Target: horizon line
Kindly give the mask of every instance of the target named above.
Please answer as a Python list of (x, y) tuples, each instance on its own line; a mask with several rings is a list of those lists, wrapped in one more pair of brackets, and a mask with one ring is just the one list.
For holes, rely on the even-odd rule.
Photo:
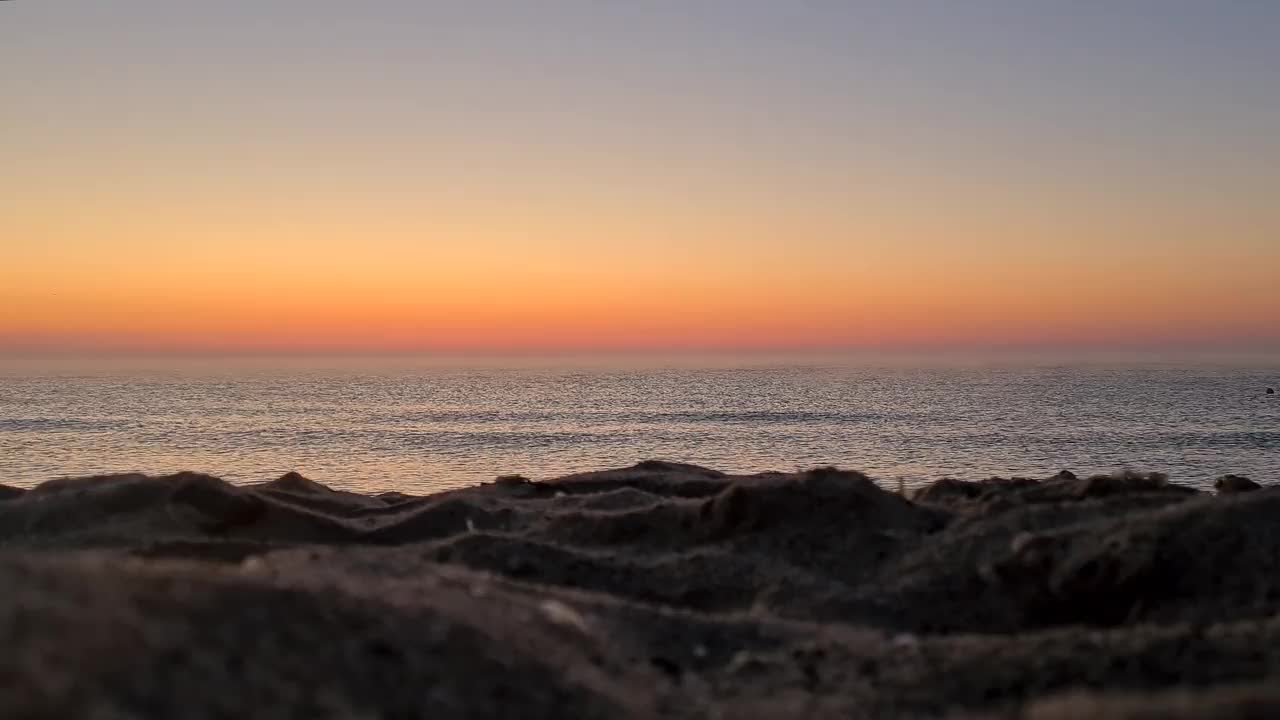
[(1133, 342), (1127, 343), (993, 343), (983, 344), (927, 343), (872, 345), (788, 345), (693, 346), (685, 345), (621, 347), (615, 346), (589, 346), (528, 347), (524, 346), (430, 347), (411, 348), (391, 347), (312, 346), (306, 347), (239, 346), (235, 347), (131, 346), (34, 347), (0, 348), (0, 358), (67, 357), (347, 357), (453, 357), (484, 356), (488, 357), (621, 356), (704, 355), (790, 355), (973, 354), (1060, 353), (1088, 355), (1106, 354), (1165, 353), (1254, 355), (1280, 353), (1280, 342), (1221, 343)]

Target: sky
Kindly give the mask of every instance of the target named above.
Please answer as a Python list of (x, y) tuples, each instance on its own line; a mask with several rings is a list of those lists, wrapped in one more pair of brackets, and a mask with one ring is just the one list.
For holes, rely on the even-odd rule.
[(1280, 345), (1280, 2), (1115, 2), (756, 0), (333, 1), (14, 0), (0, 3), (0, 350), (423, 350), (1088, 346), (1122, 345), (1243, 347)]

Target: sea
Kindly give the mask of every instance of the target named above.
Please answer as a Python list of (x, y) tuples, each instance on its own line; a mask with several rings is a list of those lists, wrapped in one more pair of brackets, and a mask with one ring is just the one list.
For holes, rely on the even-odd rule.
[(424, 493), (479, 483), (510, 473), (540, 479), (664, 458), (739, 473), (827, 466), (861, 470), (889, 487), (915, 486), (943, 477), (1046, 476), (1067, 468), (1079, 474), (1133, 469), (1162, 471), (1175, 481), (1204, 487), (1226, 472), (1280, 484), (1280, 395), (1267, 395), (1267, 387), (1280, 388), (1280, 360), (1272, 356), (1184, 360), (1145, 356), (1080, 359), (869, 356), (439, 357), (430, 356), (9, 358), (0, 363), (0, 483), (28, 487), (53, 478), (105, 473), (199, 471), (237, 482), (264, 481), (293, 470), (333, 487), (366, 492)]

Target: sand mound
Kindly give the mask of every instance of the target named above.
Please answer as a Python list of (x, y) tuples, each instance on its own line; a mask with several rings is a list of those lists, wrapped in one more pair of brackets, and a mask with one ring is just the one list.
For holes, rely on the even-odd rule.
[(1034, 703), (1022, 717), (1026, 720), (1075, 720), (1079, 718), (1092, 718), (1098, 720), (1191, 720), (1199, 718), (1213, 718), (1223, 720), (1263, 720), (1280, 717), (1280, 689), (1266, 683), (1250, 686), (1205, 690), (1187, 690), (1150, 693), (1106, 696), (1084, 693), (1073, 694)]
[(994, 478), (977, 482), (943, 479), (922, 488), (912, 494), (912, 499), (918, 502), (943, 506), (961, 510), (987, 506), (1002, 508), (1015, 504), (1054, 503), (1092, 498), (1143, 495), (1159, 495), (1183, 497), (1199, 494), (1197, 490), (1169, 483), (1165, 475), (1157, 473), (1126, 472), (1114, 475), (1098, 475), (1081, 478), (1068, 471), (1043, 480), (1024, 478)]
[(904, 499), (860, 474), (827, 468), (804, 473), (733, 476), (690, 465), (655, 461), (541, 482), (515, 477), (433, 496), (337, 492), (293, 472), (273, 482), (237, 487), (203, 474), (101, 476), (49, 482), (25, 492), (0, 493), (0, 587), (5, 649), (0, 662), (0, 708), (26, 717), (511, 717), (692, 718), (1069, 717), (1253, 717), (1276, 708), (1280, 651), (1280, 489), (1214, 496), (1181, 488), (1156, 475), (938, 482)]

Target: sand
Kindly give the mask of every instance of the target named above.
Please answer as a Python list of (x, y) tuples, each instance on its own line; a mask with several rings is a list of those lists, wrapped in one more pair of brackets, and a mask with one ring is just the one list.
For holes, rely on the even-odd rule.
[(537, 483), (511, 476), (483, 486), (423, 497), (342, 493), (293, 474), (265, 484), (238, 487), (202, 474), (110, 476), (53, 481), (28, 490), (0, 487), (0, 716), (17, 718), (975, 718), (1280, 718), (1280, 491), (1228, 480), (1216, 494), (1180, 487), (1157, 475), (936, 483), (905, 498), (856, 473), (822, 469), (806, 473), (730, 476), (700, 467), (653, 461)]

